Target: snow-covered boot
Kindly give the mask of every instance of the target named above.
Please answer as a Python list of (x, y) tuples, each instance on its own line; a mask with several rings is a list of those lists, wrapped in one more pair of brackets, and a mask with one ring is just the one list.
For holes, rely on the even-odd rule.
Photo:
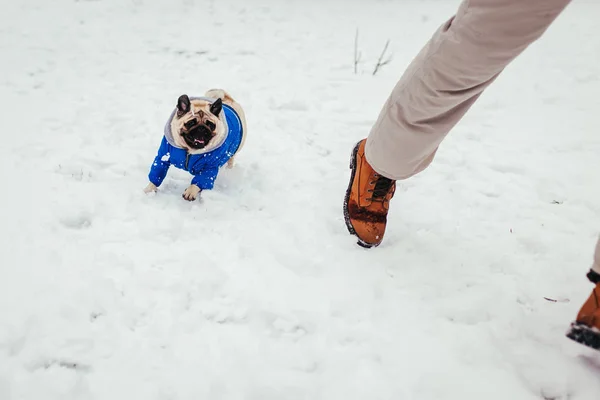
[(344, 202), (344, 217), (349, 232), (357, 237), (359, 245), (367, 248), (379, 245), (383, 239), (386, 227), (389, 203), (394, 194), (396, 186), (395, 181), (380, 175), (370, 166), (365, 157), (365, 148), (366, 138), (357, 143), (353, 151), (350, 164), (351, 176)]
[(600, 275), (591, 269), (587, 276), (591, 282), (596, 285), (590, 296), (580, 310), (576, 320), (572, 324), (566, 336), (571, 339), (579, 343), (594, 349), (600, 350)]

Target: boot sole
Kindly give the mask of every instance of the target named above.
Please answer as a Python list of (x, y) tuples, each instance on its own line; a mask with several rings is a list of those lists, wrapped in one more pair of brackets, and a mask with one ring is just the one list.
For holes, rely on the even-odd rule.
[(576, 322), (573, 322), (569, 330), (566, 335), (570, 339), (576, 342), (596, 350), (600, 350), (600, 332), (598, 329), (592, 328), (584, 324)]
[(356, 233), (356, 231), (351, 223), (348, 209), (348, 205), (352, 187), (353, 182), (355, 177), (356, 169), (356, 162), (358, 150), (360, 146), (361, 140), (355, 146), (352, 152), (352, 154), (349, 168), (351, 169), (351, 175), (348, 187), (345, 196), (343, 207), (343, 212), (346, 226), (350, 234), (355, 236), (357, 239), (357, 244), (362, 247), (367, 248), (377, 247), (379, 244), (374, 244), (368, 243), (362, 240)]

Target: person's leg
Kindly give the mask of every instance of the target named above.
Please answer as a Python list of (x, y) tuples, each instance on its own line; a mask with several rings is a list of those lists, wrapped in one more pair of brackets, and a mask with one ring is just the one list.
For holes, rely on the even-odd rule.
[(591, 294), (580, 310), (575, 320), (568, 331), (566, 336), (575, 341), (589, 347), (600, 350), (600, 239), (599, 237), (596, 247), (593, 264), (587, 276), (588, 278), (595, 286)]
[(413, 61), (391, 93), (367, 139), (365, 152), (367, 160), (374, 170), (386, 177), (397, 180), (410, 177), (424, 170), (432, 161), (439, 145), (449, 132), (461, 119), (482, 93), (512, 60), (543, 34), (571, 0), (468, 0), (463, 2), (455, 16), (442, 25)]
[(390, 95), (368, 137), (357, 144), (352, 154), (351, 166), (352, 172), (344, 203), (344, 216), (349, 232), (357, 237), (359, 245), (369, 247), (380, 245), (385, 232), (389, 203), (395, 190), (395, 180), (407, 178), (425, 169), (432, 160), (441, 141), (459, 121), (481, 94), (511, 61), (541, 35), (571, 0), (464, 0), (454, 17), (441, 26), (412, 62)]

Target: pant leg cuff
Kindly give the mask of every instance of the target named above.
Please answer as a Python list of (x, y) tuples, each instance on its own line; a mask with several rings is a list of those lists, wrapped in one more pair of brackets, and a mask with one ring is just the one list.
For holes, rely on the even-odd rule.
[(380, 175), (389, 179), (396, 180), (404, 180), (410, 178), (413, 174), (404, 175), (400, 175), (392, 173), (377, 165), (377, 159), (373, 155), (373, 151), (372, 146), (370, 143), (371, 138), (367, 138), (365, 145), (365, 157), (368, 163), (375, 172)]

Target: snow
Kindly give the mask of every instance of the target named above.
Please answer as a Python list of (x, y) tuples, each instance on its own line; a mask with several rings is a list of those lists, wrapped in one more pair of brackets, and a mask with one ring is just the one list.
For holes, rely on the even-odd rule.
[[(564, 333), (593, 286), (585, 279), (600, 224), (600, 139), (597, 17), (600, 5), (592, 1), (574, 1), (543, 37), (508, 67), (443, 144), (432, 167), (398, 186), (384, 243), (378, 249), (362, 250), (345, 229), (341, 207), (349, 176), (348, 163), (353, 143), (366, 136), (386, 97), (407, 64), (433, 32), (458, 7), (458, 1), (276, 1), (23, 0), (3, 3), (0, 18), (1, 181), (0, 240), (0, 400), (201, 399), (394, 399), (419, 400), (512, 399), (597, 400), (600, 389), (600, 354), (566, 339)], [(142, 193), (166, 120), (180, 94), (201, 95), (210, 88), (226, 88), (247, 110), (248, 139), (232, 170), (223, 169), (213, 189), (191, 204), (180, 197), (192, 177), (173, 168), (156, 196)], [(393, 59), (373, 77), (372, 70), (388, 38)], [(359, 27), (360, 73), (353, 74), (354, 34)]]

